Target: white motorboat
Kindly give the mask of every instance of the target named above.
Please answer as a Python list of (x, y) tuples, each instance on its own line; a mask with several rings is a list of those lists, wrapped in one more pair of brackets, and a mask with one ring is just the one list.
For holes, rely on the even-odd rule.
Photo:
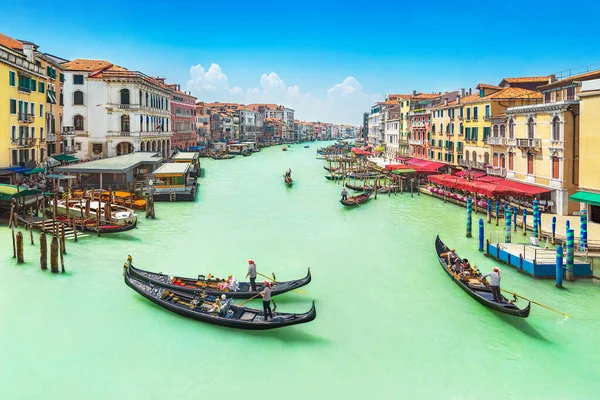
[[(75, 199), (67, 201), (65, 200), (58, 200), (57, 205), (57, 215), (67, 216), (67, 208), (68, 206), (70, 216), (76, 218), (81, 216), (84, 218), (97, 219), (98, 211), (100, 215), (100, 221), (104, 223), (108, 223), (116, 225), (129, 225), (137, 223), (137, 215), (134, 210), (120, 205), (110, 204), (110, 218), (106, 218), (106, 212), (107, 204), (104, 202), (94, 201), (90, 201), (89, 212), (89, 216), (86, 207), (87, 199)], [(53, 199), (50, 203), (52, 211), (54, 206), (54, 202)]]

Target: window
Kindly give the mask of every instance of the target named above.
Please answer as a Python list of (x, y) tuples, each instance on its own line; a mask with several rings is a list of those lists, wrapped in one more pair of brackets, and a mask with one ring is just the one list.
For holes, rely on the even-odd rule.
[(489, 127), (484, 127), (483, 130), (483, 141), (485, 142), (490, 135), (490, 132), (491, 128)]
[(459, 117), (462, 118), (463, 118), (463, 111), (464, 107), (460, 107), (459, 112)]
[(43, 117), (43, 106), (41, 103), (39, 106), (39, 117)]
[(35, 139), (35, 127), (31, 127), (31, 138)]
[(121, 116), (121, 132), (130, 132), (130, 119), (128, 115), (125, 115)]
[(468, 126), (465, 130), (465, 139), (466, 141), (470, 141), (471, 139), (471, 128), (469, 127)]
[(35, 79), (31, 79), (31, 77), (29, 82), (30, 86), (30, 90), (32, 91), (36, 91), (37, 87), (37, 81)]
[(40, 93), (44, 93), (44, 82), (40, 81), (38, 83), (38, 92)]
[(552, 157), (552, 179), (559, 179), (559, 172), (560, 174), (559, 168), (560, 164), (558, 163), (560, 162), (558, 156), (557, 157), (556, 155)]
[(79, 91), (75, 91), (73, 95), (73, 104), (76, 105), (84, 105), (83, 92)]
[[(40, 139), (43, 140), (44, 138), (43, 133), (44, 135), (44, 128), (42, 127), (40, 127)], [(52, 121), (54, 121), (53, 119)]]
[(465, 161), (469, 162), (470, 160), (469, 161), (470, 157), (468, 150), (466, 153), (465, 151)]
[(490, 158), (489, 153), (486, 152), (484, 155), (484, 163), (485, 165), (489, 165)]
[(532, 175), (534, 172), (534, 156), (532, 153), (528, 153), (527, 156), (527, 173), (528, 175)]
[(73, 119), (74, 125), (74, 129), (77, 131), (83, 131), (84, 129), (84, 121), (83, 116), (79, 115), (75, 115)]
[(534, 133), (535, 135), (534, 128), (535, 124), (534, 123), (534, 119), (531, 117), (530, 117), (527, 122), (527, 138), (534, 138)]
[(471, 119), (471, 109), (469, 108), (467, 108), (466, 119), (469, 120)]
[(16, 87), (16, 75), (14, 71), (9, 71), (9, 85), (14, 87), (15, 85)]
[(551, 101), (551, 92), (547, 92), (545, 93), (544, 94), (544, 102), (546, 103), (550, 103)]
[(16, 126), (12, 126), (11, 133), (11, 141), (14, 142), (16, 141)]
[(459, 135), (462, 135), (463, 133), (464, 127), (462, 121), (459, 126)]
[(475, 142), (478, 140), (478, 127), (473, 127), (472, 130), (472, 141), (476, 141)]
[(509, 122), (509, 137), (510, 139), (514, 139), (515, 133), (515, 126), (514, 121), (512, 118)]
[(500, 125), (500, 137), (505, 137), (506, 135), (506, 128), (504, 124), (502, 125)]
[(494, 137), (498, 137), (498, 131), (499, 133), (498, 125), (494, 125), (493, 128), (493, 135)]
[(30, 103), (30, 113), (28, 113), (32, 116), (36, 115), (35, 114), (35, 105), (34, 103)]
[(129, 105), (130, 103), (129, 89), (123, 89), (121, 90), (120, 91), (120, 104), (125, 105)]
[(472, 160), (473, 162), (477, 162), (477, 155), (475, 151), (472, 151)]
[(62, 73), (60, 73), (60, 82), (63, 83), (65, 82), (65, 75)]
[(77, 75), (73, 75), (73, 84), (78, 85), (83, 85), (84, 81), (84, 79), (83, 75), (79, 74), (75, 74)]
[(476, 106), (474, 107), (473, 108), (473, 119), (477, 120), (478, 118), (478, 107)]
[(566, 100), (575, 100), (575, 88), (573, 87), (568, 87), (566, 93), (567, 91), (567, 96)]
[(481, 98), (485, 97), (485, 93), (484, 89), (480, 89), (479, 94), (480, 98)]
[(16, 105), (17, 103), (15, 99), (10, 99), (10, 114), (16, 114)]
[(455, 125), (456, 124), (452, 123), (451, 128), (451, 134), (454, 134), (455, 129)]
[(485, 108), (485, 117), (489, 118), (490, 116), (490, 105), (486, 105)]
[(492, 159), (492, 163), (493, 167), (498, 167), (498, 153), (494, 153)]
[(552, 123), (552, 140), (555, 141), (560, 141), (560, 118), (557, 116), (553, 118)]

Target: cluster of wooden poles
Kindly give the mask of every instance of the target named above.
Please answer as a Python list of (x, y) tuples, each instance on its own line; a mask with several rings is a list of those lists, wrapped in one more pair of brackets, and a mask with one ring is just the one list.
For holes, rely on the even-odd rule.
[[(50, 267), (52, 273), (59, 273), (59, 257), (61, 267), (60, 272), (65, 273), (64, 260), (64, 254), (66, 254), (64, 223), (60, 228), (56, 227), (53, 231), (52, 240), (50, 246)], [(17, 258), (17, 264), (24, 264), (24, 239), (23, 234), (20, 230), (15, 233), (15, 228), (18, 228), (18, 221), (15, 214), (14, 206), (12, 204), (9, 221), (9, 226), (12, 232), (13, 254), (13, 258)], [(40, 266), (42, 270), (48, 270), (48, 250), (46, 233), (42, 230), (40, 234)], [(31, 220), (29, 226), (31, 245), (35, 245), (33, 231), (33, 224)], [(30, 207), (30, 219), (34, 216)]]

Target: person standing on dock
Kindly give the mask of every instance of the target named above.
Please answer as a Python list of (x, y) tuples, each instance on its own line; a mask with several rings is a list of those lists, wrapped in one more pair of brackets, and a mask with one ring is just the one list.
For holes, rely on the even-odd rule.
[(501, 303), (502, 301), (502, 297), (500, 291), (500, 284), (501, 280), (500, 269), (496, 267), (494, 267), (492, 272), (485, 274), (478, 280), (482, 281), (489, 276), (490, 280), (490, 286), (494, 300), (495, 301)]
[(260, 294), (263, 298), (263, 307), (266, 321), (271, 321), (272, 319), (272, 312), (270, 304), (271, 300), (271, 287), (270, 283), (266, 280), (264, 280), (264, 287)]
[(250, 290), (254, 292), (257, 291), (256, 284), (256, 278), (257, 274), (256, 270), (256, 266), (253, 260), (249, 258), (248, 263), (248, 271), (245, 277), (250, 279)]
[(347, 200), (348, 193), (346, 189), (347, 188), (343, 188), (342, 192), (341, 193), (341, 199), (343, 200)]

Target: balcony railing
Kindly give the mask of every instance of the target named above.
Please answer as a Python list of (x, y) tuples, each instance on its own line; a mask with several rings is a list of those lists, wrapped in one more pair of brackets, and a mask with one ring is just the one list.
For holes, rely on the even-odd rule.
[(489, 175), (499, 176), (502, 177), (506, 177), (506, 168), (498, 167), (492, 167), (490, 168), (486, 168), (486, 173)]
[(491, 116), (489, 115), (484, 115), (483, 119), (486, 121), (489, 121), (491, 118)]
[(425, 145), (425, 140), (417, 139), (408, 139), (408, 144), (411, 145), (421, 145), (421, 146)]
[(55, 142), (56, 140), (56, 135), (54, 134), (48, 134), (46, 138), (46, 142)]
[(18, 115), (18, 119), (20, 122), (29, 123), (33, 123), (35, 120), (35, 116), (34, 114), (21, 113)]
[(474, 161), (469, 161), (462, 159), (458, 161), (459, 165), (466, 167), (469, 167), (477, 169), (485, 170), (485, 164), (480, 162)]
[(517, 140), (516, 138), (516, 143), (517, 147), (526, 148), (537, 148), (541, 147), (541, 139), (531, 138), (522, 139), (524, 138), (518, 138)]
[(30, 147), (35, 145), (36, 143), (36, 138), (30, 137), (21, 137), (17, 138), (13, 138), (11, 139), (11, 143), (12, 145), (16, 145), (20, 147)]
[(62, 134), (66, 136), (73, 135), (77, 134), (76, 133), (75, 127), (71, 126), (65, 126), (64, 125)]
[(507, 139), (504, 137), (488, 137), (487, 140), (487, 144), (492, 145), (503, 146), (507, 146)]

